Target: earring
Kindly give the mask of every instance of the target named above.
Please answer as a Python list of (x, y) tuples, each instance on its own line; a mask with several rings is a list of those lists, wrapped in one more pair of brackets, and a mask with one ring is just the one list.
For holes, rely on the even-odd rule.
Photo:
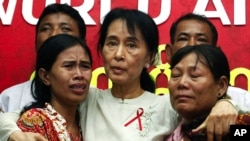
[(150, 64), (148, 63), (146, 63), (145, 66), (145, 68), (149, 68)]
[(218, 96), (219, 97), (222, 95), (219, 93)]

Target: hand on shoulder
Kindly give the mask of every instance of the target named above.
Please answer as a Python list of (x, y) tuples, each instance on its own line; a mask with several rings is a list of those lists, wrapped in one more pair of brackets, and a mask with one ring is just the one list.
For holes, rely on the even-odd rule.
[(12, 133), (9, 138), (8, 141), (49, 141), (41, 135), (37, 133), (28, 132), (16, 131)]

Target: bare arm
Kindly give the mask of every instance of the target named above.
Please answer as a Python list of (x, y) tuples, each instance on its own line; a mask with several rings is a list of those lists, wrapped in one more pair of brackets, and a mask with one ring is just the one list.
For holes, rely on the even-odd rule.
[(11, 134), (8, 140), (9, 141), (48, 141), (48, 140), (38, 133), (27, 132), (15, 131), (13, 131), (15, 132)]

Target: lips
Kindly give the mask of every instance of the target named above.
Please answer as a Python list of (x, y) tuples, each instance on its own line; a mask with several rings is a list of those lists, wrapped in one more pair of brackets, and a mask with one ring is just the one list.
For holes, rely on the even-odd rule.
[(86, 85), (84, 84), (72, 84), (71, 86), (70, 84), (70, 89), (75, 93), (79, 95), (82, 95), (84, 92), (86, 88)]
[(120, 67), (114, 66), (115, 67), (111, 67), (112, 71), (116, 74), (118, 74), (122, 73), (125, 69), (124, 69)]
[(179, 100), (185, 100), (192, 99), (194, 97), (187, 95), (176, 95), (174, 98), (174, 99)]

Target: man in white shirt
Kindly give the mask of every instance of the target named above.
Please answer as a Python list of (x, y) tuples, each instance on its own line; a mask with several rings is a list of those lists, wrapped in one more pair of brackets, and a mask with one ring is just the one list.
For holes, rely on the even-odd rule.
[[(202, 44), (206, 44), (217, 45), (218, 35), (217, 29), (209, 19), (204, 16), (196, 14), (190, 13), (188, 13), (178, 18), (172, 25), (170, 29), (170, 41), (172, 42), (166, 45), (166, 49), (169, 60), (170, 60), (172, 55), (179, 49), (184, 47), (188, 45)], [(243, 89), (236, 87), (229, 86), (228, 91), (227, 89), (227, 94), (230, 95), (232, 100), (236, 102), (236, 103), (245, 107), (250, 107), (250, 93), (247, 91)]]
[[(79, 12), (72, 7), (66, 4), (56, 4), (56, 3), (48, 6), (44, 9), (39, 18), (38, 22), (36, 26), (36, 38), (35, 47), (37, 52), (39, 48), (44, 41), (50, 37), (55, 35), (58, 34), (67, 34), (75, 36), (85, 40), (86, 36), (86, 26), (84, 21)], [(1, 109), (5, 112), (9, 112), (21, 109), (26, 105), (32, 103), (30, 102), (34, 101), (31, 93), (30, 87), (31, 89), (31, 80), (15, 85), (4, 90), (2, 92), (0, 96), (0, 103)]]

